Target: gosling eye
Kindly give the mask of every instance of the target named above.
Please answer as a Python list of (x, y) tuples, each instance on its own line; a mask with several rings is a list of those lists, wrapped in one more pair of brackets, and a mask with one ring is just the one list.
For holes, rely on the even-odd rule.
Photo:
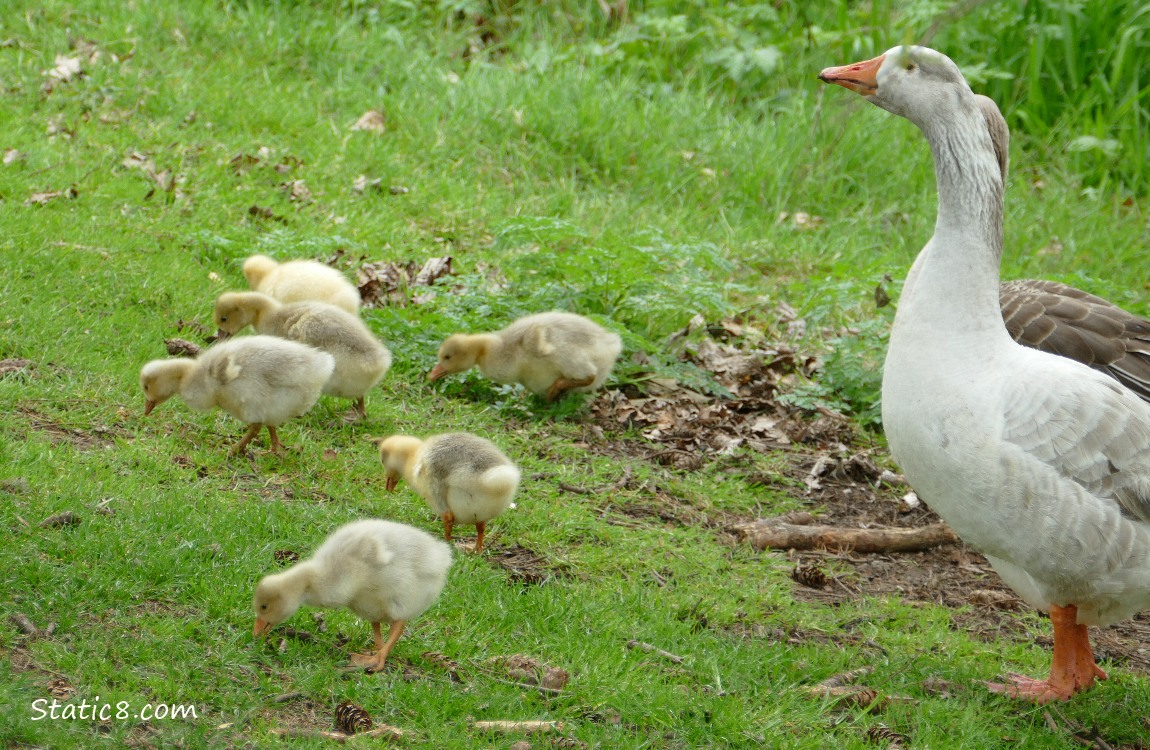
[(913, 72), (916, 68), (916, 64), (912, 62), (908, 62), (904, 65), (904, 69), (908, 72)]
[(261, 604), (260, 607), (261, 610), (266, 610), (267, 608), (267, 604)]
[(220, 318), (220, 322), (223, 323), (223, 322), (227, 322), (227, 316), (221, 316)]

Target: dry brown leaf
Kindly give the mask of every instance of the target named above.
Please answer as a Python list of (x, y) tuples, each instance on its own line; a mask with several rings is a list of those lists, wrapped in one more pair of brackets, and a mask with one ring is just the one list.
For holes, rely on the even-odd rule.
[(31, 367), (34, 363), (29, 359), (19, 358), (0, 359), (0, 376), (6, 375), (12, 373), (20, 372)]
[(970, 591), (967, 598), (969, 602), (976, 605), (1001, 610), (1018, 610), (1022, 608), (1022, 601), (1007, 591), (988, 589), (979, 589)]
[(805, 231), (818, 229), (825, 225), (826, 221), (824, 217), (819, 216), (800, 211), (792, 213), (784, 211), (778, 215), (778, 224), (785, 224), (789, 223), (794, 229)]
[(312, 194), (305, 184), (303, 180), (294, 180), (281, 184), (281, 189), (288, 194), (289, 200), (296, 202), (306, 203), (312, 201)]
[(67, 526), (73, 526), (80, 523), (81, 519), (78, 515), (71, 511), (64, 511), (53, 515), (43, 520), (39, 525), (40, 528), (57, 528)]
[(171, 356), (186, 357), (196, 357), (201, 353), (202, 348), (196, 344), (181, 338), (169, 338), (164, 340), (167, 353)]
[(14, 163), (22, 161), (26, 158), (25, 154), (17, 149), (12, 148), (4, 151), (2, 160), (4, 165), (10, 165)]
[(76, 690), (67, 680), (62, 677), (57, 677), (50, 681), (47, 686), (48, 692), (54, 697), (62, 701), (67, 700), (76, 694)]
[(353, 180), (352, 191), (361, 194), (365, 193), (369, 189), (373, 191), (382, 192), (382, 178), (368, 179), (365, 174), (361, 174)]
[(68, 83), (77, 78), (83, 76), (82, 62), (79, 56), (71, 57), (64, 55), (56, 55), (55, 60), (55, 67), (45, 74), (51, 78), (62, 83)]
[(64, 116), (61, 114), (49, 118), (46, 128), (46, 134), (51, 138), (57, 136), (62, 136), (65, 138), (71, 138), (75, 135), (75, 131), (64, 124)]
[(288, 223), (285, 218), (275, 213), (272, 209), (253, 204), (248, 210), (248, 215), (258, 218), (277, 221), (283, 223)]
[(244, 174), (252, 168), (256, 166), (260, 163), (260, 157), (242, 153), (231, 158), (228, 162), (237, 176)]
[(438, 279), (451, 274), (453, 260), (451, 256), (431, 257), (420, 266), (415, 260), (401, 263), (383, 261), (363, 264), (358, 270), (356, 281), (364, 307), (379, 307), (389, 305), (419, 304), (427, 298), (411, 294), (410, 287), (429, 287)]
[(383, 112), (376, 110), (368, 110), (351, 126), (351, 130), (356, 131), (366, 131), (380, 133), (384, 133), (386, 126), (386, 117)]
[(64, 190), (56, 191), (50, 191), (34, 193), (25, 201), (25, 205), (44, 205), (58, 198), (64, 198), (73, 199), (78, 196), (78, 191), (73, 187), (69, 187)]

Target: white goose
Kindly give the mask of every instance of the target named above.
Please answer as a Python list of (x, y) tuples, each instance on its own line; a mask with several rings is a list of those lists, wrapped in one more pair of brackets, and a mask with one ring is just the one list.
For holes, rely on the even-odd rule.
[(1108, 377), (1077, 362), (1020, 346), (1007, 333), (999, 306), (999, 267), (1003, 236), (1002, 176), (984, 117), (959, 68), (947, 57), (926, 47), (896, 47), (873, 60), (824, 70), (818, 77), (857, 92), (875, 104), (916, 124), (929, 141), (934, 159), (939, 199), (935, 231), (908, 274), (890, 338), (882, 387), (883, 421), (891, 451), (912, 485), (964, 540), (984, 553), (1006, 582), (1033, 606), (1049, 612), (1054, 630), (1053, 666), (1046, 680), (1012, 675), (1007, 685), (991, 685), (992, 690), (1041, 702), (1067, 698), (1107, 676), (1094, 662), (1086, 625), (1114, 623), (1150, 606), (1150, 406)]

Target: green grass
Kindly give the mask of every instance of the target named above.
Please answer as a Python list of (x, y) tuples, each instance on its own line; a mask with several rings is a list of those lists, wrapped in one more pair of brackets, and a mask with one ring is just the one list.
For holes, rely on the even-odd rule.
[[(0, 21), (1, 143), (26, 155), (0, 168), (0, 357), (32, 359), (34, 371), (0, 377), (0, 480), (11, 480), (0, 514), (11, 541), (0, 547), (0, 612), (58, 624), (54, 637), (26, 641), (11, 627), (0, 628), (0, 737), (7, 746), (89, 747), (106, 733), (114, 745), (271, 746), (271, 730), (302, 709), (271, 698), (301, 691), (324, 719), (343, 697), (414, 733), (413, 747), (509, 746), (470, 730), (470, 719), (559, 718), (579, 740), (602, 747), (871, 747), (864, 730), (880, 721), (913, 737), (913, 747), (1077, 747), (1067, 735), (1049, 731), (1040, 710), (971, 690), (945, 700), (920, 688), (931, 675), (964, 684), (1048, 667), (1048, 653), (1021, 641), (982, 642), (955, 625), (953, 611), (873, 598), (833, 608), (795, 601), (786, 558), (729, 546), (705, 528), (607, 524), (604, 505), (651, 502), (650, 489), (622, 489), (609, 498), (562, 493), (558, 482), (609, 487), (627, 468), (697, 508), (753, 517), (799, 507), (800, 497), (749, 486), (715, 468), (689, 474), (582, 450), (585, 413), (577, 399), (550, 408), (472, 376), (429, 387), (423, 382), (441, 338), (554, 306), (596, 315), (653, 364), (621, 363), (619, 380), (650, 369), (690, 377), (664, 342), (698, 313), (711, 321), (740, 312), (776, 331), (776, 305), (790, 303), (808, 322), (809, 348), (839, 338), (818, 398), (866, 413), (874, 399), (873, 350), (891, 313), (874, 309), (872, 289), (889, 273), (898, 281), (933, 228), (934, 188), (928, 149), (914, 128), (815, 80), (818, 69), (875, 54), (928, 24), (894, 3), (869, 4), (893, 32), (851, 35), (862, 6), (829, 3), (825, 17), (804, 19), (797, 6), (737, 13), (718, 3), (665, 4), (634, 4), (628, 24), (605, 21), (594, 4), (441, 4), (293, 3), (146, 4), (17, 2)], [(281, 431), (295, 451), (280, 460), (257, 448), (251, 461), (224, 456), (243, 428), (223, 414), (196, 415), (175, 399), (144, 419), (136, 374), (185, 320), (209, 324), (213, 297), (243, 283), (238, 264), (252, 252), (324, 259), (342, 250), (349, 271), (359, 260), (404, 260), (451, 254), (460, 273), (423, 305), (367, 311), (364, 318), (397, 355), (391, 375), (369, 396), (367, 425), (325, 427), (344, 405), (329, 399)], [(314, 640), (251, 641), (250, 593), (279, 548), (307, 553), (341, 522), (377, 515), (435, 530), (434, 518), (409, 490), (387, 495), (368, 435), (466, 429), (493, 437), (524, 469), (518, 509), (493, 523), (494, 542), (529, 547), (561, 570), (543, 586), (518, 585), (488, 560), (458, 555), (443, 598), (405, 634), (395, 651), (417, 674), (343, 675), (344, 651), (368, 643), (370, 629), (347, 612), (329, 612)], [(1146, 206), (1132, 174), (1061, 153), (1066, 142), (1018, 133), (1008, 194), (1006, 276), (1062, 279), (1145, 314)], [(35, 721), (31, 705), (57, 676), (88, 701), (195, 704), (200, 718), (152, 722)], [(1138, 742), (1150, 683), (1114, 668), (1114, 678), (1061, 710), (1115, 742)], [(800, 688), (863, 663), (876, 667), (868, 683), (887, 694), (915, 697), (876, 716), (837, 712)], [(487, 659), (523, 652), (572, 672), (563, 694), (549, 698), (489, 679)], [(41, 85), (72, 37), (94, 41), (101, 53), (80, 79), (41, 94)], [(764, 633), (797, 628), (879, 645), (784, 644)], [(138, 150), (178, 176), (170, 194), (123, 160)], [(350, 124), (371, 107), (387, 112), (386, 133), (350, 132)], [(421, 652), (443, 652), (471, 674), (468, 684), (455, 683)], [(980, 39), (978, 14), (947, 27), (937, 41)], [(632, 637), (687, 657), (681, 666), (623, 647)], [(406, 194), (353, 192), (358, 174), (410, 189)], [(481, 14), (497, 32), (493, 42), (464, 58)], [(66, 509), (84, 519), (72, 529), (37, 529), (39, 520)], [(799, 230), (778, 215), (802, 211), (826, 218), (817, 230)], [(32, 193), (76, 186), (77, 197), (26, 206)], [(303, 179), (314, 200), (293, 204), (280, 185)], [(1070, 138), (1082, 134), (1058, 113), (1042, 127)], [(974, 42), (951, 53), (965, 66), (977, 59)], [(307, 609), (285, 624), (317, 631)], [(230, 164), (237, 154), (258, 159), (242, 171)], [(1025, 614), (1026, 627), (1045, 633), (1044, 621)], [(611, 710), (619, 725), (589, 718)]]

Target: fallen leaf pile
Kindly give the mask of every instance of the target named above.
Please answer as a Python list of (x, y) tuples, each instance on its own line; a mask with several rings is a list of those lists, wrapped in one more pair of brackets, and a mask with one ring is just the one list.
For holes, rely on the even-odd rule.
[(817, 356), (800, 353), (791, 344), (767, 341), (765, 335), (745, 335), (732, 341), (718, 341), (711, 332), (730, 339), (733, 331), (750, 334), (747, 325), (728, 320), (718, 326), (706, 327), (707, 336), (683, 345), (682, 359), (709, 373), (718, 389), (731, 395), (728, 399), (707, 395), (668, 378), (638, 378), (634, 387), (604, 391), (590, 406), (593, 417), (603, 430), (638, 429), (652, 447), (639, 455), (679, 469), (696, 470), (712, 457), (731, 453), (744, 446), (764, 453), (796, 443), (830, 444), (836, 448), (851, 441), (855, 431), (848, 418), (826, 409), (812, 414), (779, 402), (778, 397), (783, 381), (795, 377), (810, 378), (819, 367)]
[[(357, 271), (356, 282), (364, 307), (373, 308), (389, 306), (402, 306), (423, 304), (431, 297), (430, 288), (436, 280), (453, 273), (451, 256), (430, 258), (421, 264), (417, 261), (409, 261), (401, 263), (385, 261), (365, 263)], [(428, 288), (427, 292), (412, 292), (413, 288)]]

